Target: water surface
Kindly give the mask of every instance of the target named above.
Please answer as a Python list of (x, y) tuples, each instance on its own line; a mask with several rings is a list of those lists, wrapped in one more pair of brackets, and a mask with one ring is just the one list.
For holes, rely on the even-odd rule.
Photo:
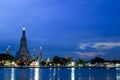
[(115, 69), (98, 68), (62, 68), (64, 69), (56, 68), (0, 68), (0, 80), (120, 80), (120, 70), (119, 68)]

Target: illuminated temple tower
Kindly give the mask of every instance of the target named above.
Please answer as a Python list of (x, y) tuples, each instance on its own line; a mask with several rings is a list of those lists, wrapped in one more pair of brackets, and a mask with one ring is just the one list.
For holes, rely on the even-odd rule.
[(42, 47), (40, 47), (40, 53), (38, 57), (38, 62), (41, 62), (42, 60)]
[(9, 56), (10, 54), (10, 46), (9, 44), (6, 50), (6, 52)]
[(27, 42), (25, 32), (25, 28), (23, 28), (22, 35), (20, 43), (20, 47), (17, 53), (16, 54), (16, 59), (18, 60), (22, 60), (27, 62), (28, 61), (31, 59), (30, 54), (27, 48)]

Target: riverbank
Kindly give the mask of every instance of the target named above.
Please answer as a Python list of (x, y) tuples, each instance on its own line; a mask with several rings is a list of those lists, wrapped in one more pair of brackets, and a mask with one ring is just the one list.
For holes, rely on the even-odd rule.
[(111, 68), (109, 69), (116, 68), (120, 68), (120, 67), (80, 67), (76, 66), (78, 67), (74, 66), (70, 67), (66, 66), (35, 66), (37, 67), (33, 66), (35, 67), (31, 66), (16, 66), (18, 67), (13, 66), (9, 67), (11, 66), (0, 66), (0, 68), (58, 68), (62, 69), (67, 68), (88, 68), (92, 69), (96, 68), (100, 69), (98, 68), (104, 68), (108, 69)]

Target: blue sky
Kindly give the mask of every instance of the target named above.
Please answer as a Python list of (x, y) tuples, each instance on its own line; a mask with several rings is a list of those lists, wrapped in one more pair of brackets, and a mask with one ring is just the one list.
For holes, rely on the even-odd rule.
[(11, 55), (15, 55), (19, 48), (19, 44), (21, 36), (22, 28), (24, 25), (26, 28), (26, 34), (28, 42), (28, 48), (31, 53), (32, 56), (33, 54), (33, 50), (35, 47), (37, 55), (39, 52), (39, 47), (42, 46), (43, 48), (43, 57), (45, 58), (52, 57), (55, 55), (62, 56), (71, 56), (74, 58), (78, 58), (89, 59), (98, 56), (108, 59), (119, 59), (120, 55), (120, 4), (119, 6), (120, 2), (119, 0), (33, 0), (13, 0), (11, 1), (5, 0), (0, 2), (0, 52), (5, 52), (8, 45), (12, 46), (11, 47)]

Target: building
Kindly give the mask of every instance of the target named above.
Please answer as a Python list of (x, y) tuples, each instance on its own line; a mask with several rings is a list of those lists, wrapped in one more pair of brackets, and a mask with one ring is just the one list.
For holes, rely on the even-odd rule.
[(6, 50), (6, 54), (10, 55), (10, 46), (9, 44)]
[(42, 60), (42, 47), (40, 47), (40, 52), (38, 58), (38, 62), (41, 62)]
[(34, 52), (33, 59), (35, 62), (37, 59), (36, 54), (36, 50), (34, 48)]
[(31, 57), (27, 47), (27, 41), (26, 36), (26, 32), (25, 28), (23, 28), (22, 33), (22, 35), (20, 43), (20, 47), (17, 53), (16, 54), (15, 59), (17, 60), (21, 60), (25, 62), (27, 62), (31, 60)]

